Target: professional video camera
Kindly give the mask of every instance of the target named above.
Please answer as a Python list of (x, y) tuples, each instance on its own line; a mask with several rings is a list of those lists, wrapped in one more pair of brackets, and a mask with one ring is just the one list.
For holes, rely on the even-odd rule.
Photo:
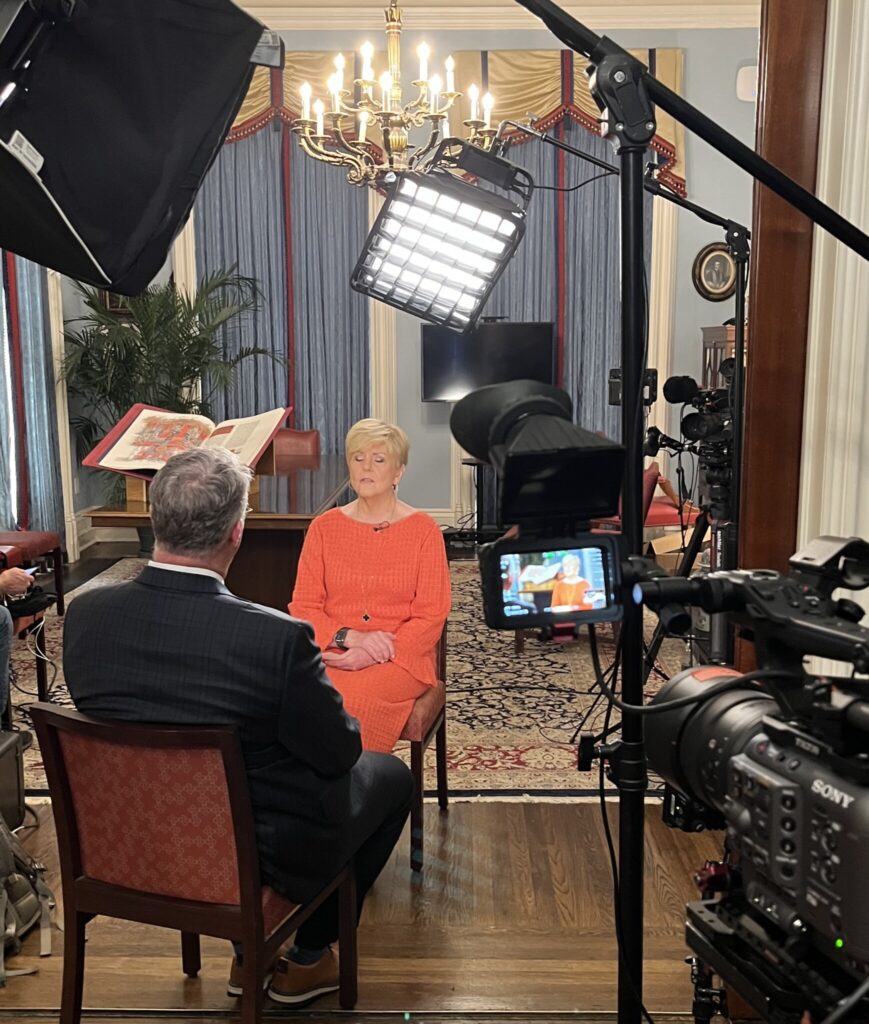
[(688, 905), (687, 941), (705, 967), (696, 971), (695, 1019), (708, 1019), (721, 1003), (707, 984), (713, 971), (769, 1019), (795, 1023), (807, 1009), (820, 1022), (843, 997), (861, 1006), (852, 1020), (869, 1020), (869, 1003), (859, 1002), (869, 989), (869, 896), (865, 887), (865, 859), (869, 841), (869, 680), (810, 676), (803, 669), (804, 656), (815, 655), (851, 664), (856, 672), (869, 673), (869, 629), (857, 625), (864, 612), (856, 602), (832, 596), (837, 588), (861, 589), (869, 585), (869, 543), (823, 536), (792, 557), (790, 574), (759, 570), (721, 571), (696, 579), (664, 578), (636, 584), (633, 597), (655, 609), (680, 603), (699, 605), (709, 612), (727, 612), (733, 621), (753, 634), (760, 669), (741, 678), (733, 669), (715, 666), (688, 669), (670, 680), (653, 699), (646, 740), (649, 763), (666, 780), (665, 821), (687, 830), (726, 826), (728, 862), (706, 873), (721, 896)]
[(722, 361), (718, 371), (728, 386), (724, 388), (702, 389), (691, 376), (672, 376), (664, 383), (663, 394), (668, 403), (684, 406), (689, 405), (696, 410), (682, 417), (680, 428), (683, 440), (671, 439), (654, 426), (647, 430), (643, 453), (653, 457), (662, 448), (674, 454), (690, 452), (698, 456), (700, 506), (708, 511), (713, 519), (727, 519), (731, 513), (732, 419), (732, 403), (731, 386), (734, 370), (734, 360), (730, 358)]
[(572, 424), (572, 401), (564, 390), (536, 381), (520, 380), (479, 388), (456, 403), (449, 423), (455, 439), (470, 454), (493, 465), (497, 479), (499, 521), (514, 528), (503, 538), (480, 548), (479, 557), (486, 623), (493, 628), (574, 627), (582, 623), (617, 620), (622, 617), (621, 550), (618, 535), (591, 534), (590, 521), (617, 513), (625, 452), (619, 444)]

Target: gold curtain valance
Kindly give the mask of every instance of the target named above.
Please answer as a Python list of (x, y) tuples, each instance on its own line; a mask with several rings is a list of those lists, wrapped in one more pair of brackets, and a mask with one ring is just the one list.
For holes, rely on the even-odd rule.
[[(540, 130), (547, 130), (567, 118), (598, 134), (600, 112), (589, 91), (586, 59), (569, 51), (516, 51), (467, 51), (456, 54), (456, 80), (466, 84), (473, 82), (495, 96), (497, 120), (526, 121), (532, 113)], [(657, 131), (651, 146), (663, 157), (662, 180), (685, 195), (684, 128), (663, 110), (656, 109)], [(655, 76), (672, 91), (681, 94), (683, 53), (681, 49), (631, 50), (631, 54), (654, 71)], [(456, 123), (470, 115), (467, 97), (463, 96), (457, 103)]]
[[(549, 50), (503, 50), (499, 51), (462, 51), (454, 54), (456, 83), (475, 83), (496, 97), (496, 120), (526, 121), (530, 112), (544, 131), (568, 118), (597, 134), (599, 111), (588, 89), (587, 60), (571, 51)], [(333, 53), (321, 52), (286, 52), (283, 72), (258, 66), (226, 142), (234, 142), (260, 130), (276, 117), (290, 124), (299, 114), (299, 89), (302, 82), (323, 83), (333, 71)], [(663, 157), (662, 181), (685, 195), (684, 128), (662, 109), (656, 109), (657, 131), (651, 146)], [(631, 54), (651, 69), (657, 78), (672, 91), (681, 94), (683, 59), (682, 49), (631, 50)], [(461, 134), (460, 122), (471, 117), (467, 97), (461, 97), (450, 115), (450, 128), (456, 134)]]

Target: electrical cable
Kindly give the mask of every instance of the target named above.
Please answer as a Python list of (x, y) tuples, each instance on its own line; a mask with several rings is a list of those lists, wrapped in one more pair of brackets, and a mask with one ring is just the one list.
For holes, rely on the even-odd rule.
[(840, 1020), (869, 993), (869, 977), (867, 977), (850, 995), (840, 1002), (836, 1008), (820, 1024), (835, 1024)]
[(539, 185), (535, 185), (535, 190), (543, 190), (566, 193), (573, 192), (597, 180), (611, 176), (612, 172), (607, 172), (590, 177), (574, 186), (566, 187)]

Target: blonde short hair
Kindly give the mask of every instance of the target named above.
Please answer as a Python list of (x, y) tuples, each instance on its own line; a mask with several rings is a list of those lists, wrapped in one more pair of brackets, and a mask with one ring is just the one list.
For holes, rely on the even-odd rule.
[(410, 444), (406, 433), (399, 427), (375, 418), (365, 418), (355, 423), (347, 433), (345, 441), (345, 455), (348, 462), (355, 453), (367, 449), (376, 444), (383, 444), (399, 466), (407, 466)]

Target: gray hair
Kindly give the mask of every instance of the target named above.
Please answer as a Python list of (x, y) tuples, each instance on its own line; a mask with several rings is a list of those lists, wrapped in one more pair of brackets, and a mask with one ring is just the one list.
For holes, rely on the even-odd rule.
[(176, 454), (157, 472), (150, 489), (150, 515), (156, 542), (168, 552), (183, 555), (202, 555), (219, 548), (227, 539), (234, 525), (245, 517), (252, 471), (227, 450), (200, 448)]

